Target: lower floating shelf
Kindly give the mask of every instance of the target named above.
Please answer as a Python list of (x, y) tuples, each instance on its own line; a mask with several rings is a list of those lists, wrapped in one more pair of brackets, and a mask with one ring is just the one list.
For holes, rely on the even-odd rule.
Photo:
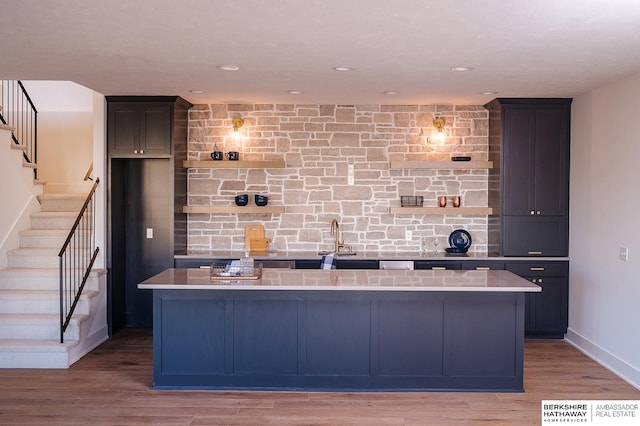
[(486, 207), (461, 207), (457, 208), (425, 207), (391, 207), (389, 212), (392, 214), (422, 215), (493, 215), (493, 209)]
[(284, 213), (284, 206), (207, 206), (183, 206), (183, 213), (203, 213), (226, 214), (230, 213), (233, 214), (263, 214)]

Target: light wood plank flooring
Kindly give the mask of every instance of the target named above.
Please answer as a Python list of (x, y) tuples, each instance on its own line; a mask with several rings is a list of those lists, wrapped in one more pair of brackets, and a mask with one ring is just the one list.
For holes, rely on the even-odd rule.
[(155, 391), (151, 389), (152, 375), (152, 337), (149, 329), (125, 329), (66, 370), (0, 370), (0, 425), (123, 425), (142, 424), (167, 425), (465, 425), (540, 425), (540, 400), (557, 399), (640, 399), (640, 392), (563, 341), (549, 340), (527, 340), (525, 346), (525, 393), (360, 393)]

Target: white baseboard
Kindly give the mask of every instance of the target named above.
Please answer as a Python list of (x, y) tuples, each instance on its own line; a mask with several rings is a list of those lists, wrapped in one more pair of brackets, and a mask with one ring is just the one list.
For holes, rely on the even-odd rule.
[(590, 358), (602, 365), (639, 390), (640, 390), (640, 370), (630, 365), (605, 349), (569, 328), (565, 336), (566, 341), (574, 346)]

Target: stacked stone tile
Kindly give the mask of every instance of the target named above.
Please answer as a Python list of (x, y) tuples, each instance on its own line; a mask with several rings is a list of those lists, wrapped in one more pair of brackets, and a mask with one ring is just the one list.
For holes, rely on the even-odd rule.
[[(486, 252), (487, 217), (483, 216), (439, 215), (391, 215), (389, 206), (400, 206), (400, 195), (422, 195), (426, 206), (436, 206), (436, 195), (462, 195), (463, 206), (487, 206), (488, 171), (484, 170), (389, 170), (390, 161), (448, 161), (452, 155), (470, 155), (476, 161), (488, 160), (488, 112), (480, 105), (338, 105), (248, 104), (194, 105), (190, 112), (189, 135), (189, 160), (209, 160), (214, 147), (226, 151), (241, 151), (241, 160), (286, 160), (284, 169), (221, 169), (199, 168), (189, 170), (189, 205), (232, 205), (234, 196), (241, 193), (269, 195), (269, 204), (285, 205), (285, 213), (252, 215), (220, 214), (189, 214), (189, 250), (238, 250), (242, 248), (244, 226), (249, 223), (262, 223), (279, 250), (298, 251), (328, 250), (333, 246), (328, 226), (333, 218), (339, 219), (344, 241), (358, 251), (415, 252), (420, 250), (422, 237), (440, 236), (442, 250), (452, 229), (466, 228), (474, 238), (473, 251)], [(434, 115), (446, 118), (444, 143), (435, 142), (432, 123)], [(244, 120), (240, 142), (232, 137), (231, 118), (241, 116)], [(349, 162), (355, 167), (355, 185), (348, 185), (347, 173)], [(412, 239), (406, 240), (406, 231), (412, 231)]]

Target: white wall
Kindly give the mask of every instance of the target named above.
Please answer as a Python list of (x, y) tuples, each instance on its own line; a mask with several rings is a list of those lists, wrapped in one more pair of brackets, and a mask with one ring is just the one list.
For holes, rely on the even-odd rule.
[(93, 141), (93, 91), (75, 83), (66, 81), (22, 81), (38, 112), (38, 152), (37, 156), (38, 178), (46, 182), (44, 193), (74, 192), (85, 193), (89, 186), (83, 182), (83, 178), (92, 161)]
[(51, 111), (56, 112), (88, 112), (92, 111), (93, 105), (93, 91), (85, 87), (70, 81), (43, 81), (21, 80), (37, 110), (40, 112), (47, 112)]
[(92, 137), (93, 143), (93, 178), (100, 178), (100, 183), (97, 188), (96, 195), (95, 213), (96, 219), (96, 245), (101, 249), (95, 263), (95, 268), (106, 268), (107, 238), (107, 166), (106, 121), (106, 106), (105, 97), (97, 92), (93, 92), (93, 133)]
[[(570, 283), (568, 340), (640, 389), (640, 232), (637, 225), (637, 215), (640, 210), (640, 131), (640, 74), (608, 85), (575, 98), (572, 110), (570, 224)], [(619, 247), (629, 247), (629, 260), (625, 262), (619, 259)]]
[(19, 246), (18, 232), (29, 227), (29, 214), (39, 210), (39, 203), (36, 197), (42, 193), (42, 187), (33, 184), (34, 178), (33, 169), (23, 167), (23, 156), (22, 151), (12, 149), (13, 142), (11, 138), (11, 131), (0, 127), (0, 201), (0, 250), (0, 270), (7, 267), (7, 252)]
[(46, 181), (45, 193), (71, 192), (86, 192), (86, 185), (82, 185), (84, 176), (92, 161), (93, 135), (93, 112), (53, 112), (45, 111), (38, 114), (38, 175), (39, 179)]

